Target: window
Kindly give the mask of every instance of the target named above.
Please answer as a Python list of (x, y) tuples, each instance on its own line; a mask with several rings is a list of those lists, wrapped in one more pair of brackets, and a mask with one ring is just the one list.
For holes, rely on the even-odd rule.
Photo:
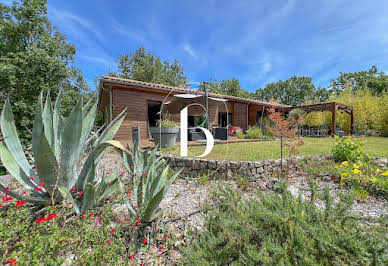
[(222, 127), (227, 127), (228, 125), (232, 125), (232, 113), (223, 112), (219, 112), (219, 126)]

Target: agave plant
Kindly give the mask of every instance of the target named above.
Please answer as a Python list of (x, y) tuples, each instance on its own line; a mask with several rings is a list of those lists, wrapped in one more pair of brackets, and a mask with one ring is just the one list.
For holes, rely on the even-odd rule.
[[(157, 155), (157, 147), (151, 150), (141, 150), (135, 146), (131, 153), (123, 152), (124, 164), (133, 182), (133, 194), (136, 201), (137, 208), (133, 206), (128, 198), (125, 198), (126, 202), (125, 203), (128, 209), (133, 215), (140, 216), (142, 221), (145, 223), (149, 223), (156, 219), (160, 213), (159, 205), (170, 186), (178, 176), (181, 170), (173, 174), (171, 172), (166, 162), (162, 157)], [(120, 181), (120, 187), (123, 194), (125, 196), (124, 186)], [(130, 150), (129, 146), (127, 149)]]
[[(35, 205), (54, 204), (64, 201), (70, 202), (77, 213), (83, 213), (94, 205), (101, 195), (106, 195), (106, 178), (97, 182), (95, 171), (96, 165), (107, 147), (114, 146), (121, 149), (125, 149), (119, 142), (112, 140), (123, 120), (125, 115), (125, 110), (114, 119), (104, 130), (99, 137), (90, 137), (90, 135), (96, 114), (97, 103), (91, 99), (84, 106), (81, 96), (68, 117), (63, 119), (60, 112), (61, 98), (59, 94), (53, 107), (49, 93), (43, 107), (43, 93), (41, 93), (36, 106), (36, 111), (32, 135), (32, 150), (35, 167), (29, 164), (24, 153), (17, 133), (9, 99), (5, 102), (0, 119), (1, 129), (4, 139), (0, 143), (0, 158), (4, 166), (12, 176), (30, 192), (28, 196), (8, 189), (8, 194), (19, 199), (24, 200)], [(81, 197), (73, 198), (75, 190)], [(85, 146), (91, 147), (90, 152), (85, 152)], [(4, 185), (0, 184), (1, 189), (5, 189)]]

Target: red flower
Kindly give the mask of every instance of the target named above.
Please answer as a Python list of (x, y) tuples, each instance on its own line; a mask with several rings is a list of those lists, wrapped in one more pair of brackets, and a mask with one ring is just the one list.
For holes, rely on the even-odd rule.
[(164, 246), (161, 246), (160, 248), (160, 252), (162, 252), (164, 250)]
[(16, 206), (18, 206), (18, 207), (27, 203), (26, 201), (22, 200), (21, 201), (17, 201)]
[(133, 260), (135, 255), (133, 254), (131, 254), (129, 258), (131, 261)]
[(37, 219), (36, 222), (36, 223), (40, 223), (46, 220), (45, 219), (44, 217), (41, 217)]
[(129, 221), (129, 218), (124, 219), (127, 221)]
[(40, 187), (35, 187), (35, 191), (41, 191), (43, 189)]
[(40, 182), (42, 183), (38, 186), (40, 187), (43, 187), (44, 186), (44, 182)]
[(128, 189), (127, 191), (126, 189), (126, 193), (129, 194), (132, 192)]
[(136, 224), (134, 224), (131, 226), (135, 229), (136, 228)]
[(36, 222), (36, 223), (40, 223), (44, 221), (50, 220), (56, 217), (56, 215), (57, 217), (56, 212), (54, 212), (50, 214), (46, 217), (44, 217), (44, 216), (37, 219)]
[(143, 243), (146, 244), (147, 244), (148, 241), (147, 238), (144, 238)]
[(85, 216), (83, 215), (81, 215), (81, 218), (85, 218)]
[(165, 236), (168, 238), (171, 236), (168, 234)]
[(112, 182), (109, 182), (108, 185), (112, 185)]
[(29, 177), (30, 180), (34, 180), (34, 177)]
[(29, 193), (26, 191), (24, 191), (23, 194), (26, 195)]
[(70, 205), (74, 203), (70, 202), (68, 204)]
[(110, 201), (114, 198), (112, 197), (110, 197), (109, 200)]
[(8, 193), (8, 188), (5, 188), (4, 191), (4, 193)]
[(15, 263), (16, 261), (16, 259), (10, 259), (7, 261), (8, 262), (6, 263), (11, 265)]
[(56, 215), (57, 217), (56, 212), (51, 213), (53, 214), (49, 214), (47, 218), (46, 219), (46, 220), (50, 220), (56, 217)]
[(2, 204), (0, 204), (0, 208), (2, 208)]
[(139, 218), (137, 218), (137, 222), (140, 222), (142, 220)]
[(78, 196), (82, 196), (83, 194), (83, 192), (81, 190), (79, 193), (78, 191)]
[(111, 240), (109, 238), (108, 243), (111, 244)]
[(134, 177), (136, 177), (136, 174), (134, 174)]
[(12, 197), (4, 196), (2, 198), (4, 202), (12, 201), (14, 199)]
[(111, 227), (110, 233), (114, 233), (115, 230), (112, 228)]
[(88, 217), (89, 216), (90, 217), (94, 216), (94, 213), (89, 213)]
[(156, 229), (156, 224), (155, 225), (154, 223), (153, 228)]
[(135, 207), (137, 210), (139, 208), (137, 204)]

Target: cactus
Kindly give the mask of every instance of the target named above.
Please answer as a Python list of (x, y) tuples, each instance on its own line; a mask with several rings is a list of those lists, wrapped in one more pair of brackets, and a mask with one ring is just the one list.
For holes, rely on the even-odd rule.
[[(10, 103), (7, 99), (2, 110), (0, 120), (2, 134), (4, 138), (0, 143), (0, 158), (4, 166), (12, 176), (31, 193), (27, 196), (8, 189), (8, 194), (35, 205), (56, 204), (64, 201), (71, 202), (76, 213), (83, 213), (90, 208), (100, 196), (106, 191), (102, 189), (106, 181), (104, 176), (98, 183), (95, 172), (95, 168), (107, 147), (112, 146), (125, 150), (123, 146), (117, 141), (112, 140), (120, 126), (125, 116), (125, 110), (116, 117), (106, 128), (99, 137), (89, 138), (96, 115), (97, 103), (91, 99), (84, 106), (81, 96), (68, 117), (63, 119), (60, 112), (61, 96), (58, 96), (53, 107), (49, 93), (43, 106), (43, 93), (41, 93), (37, 103), (34, 124), (32, 132), (32, 151), (35, 164), (34, 168), (29, 164), (24, 153), (17, 133)], [(73, 198), (71, 191), (82, 192), (82, 197)], [(90, 147), (90, 152), (85, 152), (86, 145)], [(5, 189), (1, 183), (0, 188)]]
[[(159, 205), (170, 186), (178, 176), (181, 170), (172, 175), (171, 176), (169, 167), (164, 159), (156, 154), (157, 146), (151, 150), (141, 150), (136, 146), (131, 153), (124, 151), (123, 153), (124, 165), (132, 179), (133, 183), (133, 192), (138, 208), (134, 208), (131, 204), (129, 199), (125, 198), (125, 204), (131, 213), (141, 218), (144, 223), (149, 223), (156, 219), (160, 212)], [(119, 179), (119, 185), (122, 193), (125, 195), (124, 187), (121, 181)], [(129, 146), (127, 149), (130, 150)]]

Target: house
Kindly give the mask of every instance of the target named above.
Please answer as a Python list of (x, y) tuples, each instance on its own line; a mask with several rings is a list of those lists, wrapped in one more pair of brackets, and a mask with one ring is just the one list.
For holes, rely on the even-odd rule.
[[(167, 102), (175, 95), (189, 94), (193, 95), (204, 95), (204, 93), (196, 90), (138, 81), (108, 76), (103, 76), (100, 80), (100, 88), (99, 109), (104, 110), (104, 120), (109, 122), (113, 119), (123, 110), (127, 107), (127, 114), (114, 139), (124, 142), (131, 141), (132, 135), (132, 126), (140, 126), (140, 139), (145, 140), (151, 139), (149, 127), (156, 126), (157, 121), (160, 117), (160, 112), (162, 104)], [(255, 125), (259, 117), (264, 116), (266, 109), (270, 108), (281, 109), (289, 106), (261, 101), (211, 93), (207, 95), (215, 100), (221, 99), (222, 103), (214, 104), (210, 103), (208, 108), (209, 112), (209, 123), (210, 127), (217, 126), (226, 127), (228, 122), (233, 126), (237, 126), (245, 130), (250, 126)], [(170, 119), (179, 123), (179, 113), (170, 114)], [(188, 122), (194, 123), (194, 117), (190, 115), (190, 106)]]

